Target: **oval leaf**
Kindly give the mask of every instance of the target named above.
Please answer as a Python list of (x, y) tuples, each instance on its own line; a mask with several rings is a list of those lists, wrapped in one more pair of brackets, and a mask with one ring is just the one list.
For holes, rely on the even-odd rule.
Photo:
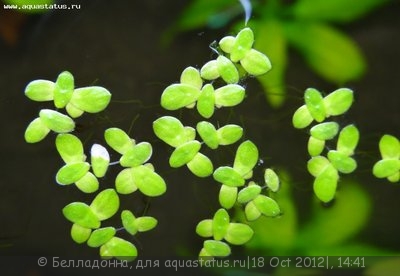
[(77, 181), (76, 180), (75, 184), (78, 188), (80, 190), (85, 193), (92, 193), (97, 191), (99, 187), (99, 182), (97, 178), (91, 172), (87, 172), (84, 176)]
[(122, 170), (117, 176), (115, 180), (115, 184), (117, 192), (121, 194), (129, 194), (134, 192), (138, 189), (136, 185), (135, 184), (132, 174), (132, 168), (129, 168)]
[(215, 214), (212, 221), (212, 228), (213, 236), (215, 240), (222, 240), (226, 234), (230, 222), (230, 218), (229, 215), (225, 209), (221, 208)]
[(119, 153), (123, 155), (124, 153), (134, 145), (134, 143), (127, 133), (121, 129), (117, 128), (110, 128), (105, 131), (104, 136), (107, 143), (110, 147)]
[(345, 127), (340, 131), (337, 143), (337, 151), (338, 151), (348, 156), (354, 155), (354, 151), (358, 143), (360, 134), (356, 126), (352, 125), (349, 125)]
[(230, 58), (233, 62), (237, 62), (240, 60), (244, 58), (247, 53), (251, 48), (254, 42), (254, 36), (253, 31), (249, 28), (244, 28), (238, 33), (234, 42), (230, 50), (231, 56), (230, 54)]
[(351, 106), (354, 100), (353, 91), (347, 88), (341, 88), (334, 91), (325, 97), (323, 100), (327, 116), (335, 116), (344, 114)]
[(93, 145), (91, 149), (91, 164), (93, 172), (95, 176), (100, 178), (104, 176), (106, 174), (110, 161), (110, 157), (108, 152), (106, 148), (99, 144), (93, 144)]
[(155, 196), (159, 196), (165, 193), (166, 189), (166, 185), (164, 179), (152, 170), (146, 166), (142, 165), (132, 169), (132, 174), (133, 180), (135, 184), (142, 193), (148, 196), (154, 197)]
[(308, 142), (308, 152), (310, 156), (317, 156), (321, 154), (325, 147), (325, 140), (321, 140), (316, 138), (312, 136), (310, 136)]
[(89, 238), (92, 231), (90, 228), (83, 227), (79, 225), (74, 223), (71, 228), (70, 235), (71, 233), (71, 237), (76, 243), (81, 244), (87, 241)]
[(137, 226), (136, 228), (135, 222), (136, 218), (131, 211), (127, 210), (123, 210), (121, 214), (121, 218), (123, 226), (127, 232), (131, 234), (131, 235), (135, 235), (138, 231)]
[(211, 240), (205, 240), (204, 243), (203, 247), (209, 255), (217, 257), (225, 257), (231, 254), (231, 250), (229, 246), (225, 243), (221, 241)]
[(78, 162), (84, 161), (85, 157), (84, 154), (83, 145), (79, 138), (74, 135), (70, 134), (58, 134), (55, 141), (56, 147), (61, 157), (64, 161), (65, 163)]
[(71, 163), (67, 164), (60, 168), (56, 175), (56, 180), (58, 184), (63, 185), (68, 185), (76, 182), (86, 175), (86, 174), (89, 170), (90, 166), (87, 162), (77, 162), (75, 163)]
[(337, 184), (339, 177), (337, 170), (331, 165), (329, 165), (326, 169), (319, 174), (316, 178), (313, 185), (314, 192), (318, 199), (326, 203), (332, 200), (335, 196)]
[(196, 232), (199, 236), (207, 238), (207, 237), (211, 237), (213, 235), (212, 226), (213, 222), (211, 219), (207, 219), (199, 222), (196, 227)]
[(108, 105), (110, 101), (111, 97), (111, 93), (106, 89), (102, 87), (98, 86), (90, 86), (92, 87), (87, 87), (75, 89), (72, 95), (71, 100), (71, 104), (77, 108), (86, 112), (91, 113), (96, 113), (101, 111), (105, 109)]
[(230, 243), (236, 245), (241, 245), (249, 241), (252, 237), (254, 233), (250, 226), (245, 224), (239, 223), (230, 223), (228, 227), (227, 233), (224, 239)]
[(212, 149), (214, 149), (218, 148), (218, 140), (217, 131), (214, 126), (214, 125), (209, 122), (204, 121), (197, 123), (196, 129), (198, 133), (206, 145)]
[(237, 105), (243, 101), (245, 94), (245, 90), (242, 86), (235, 84), (228, 84), (228, 85), (221, 87), (216, 90), (215, 91), (215, 105), (218, 107), (224, 106), (225, 107), (229, 107)]
[(383, 159), (390, 158), (399, 159), (400, 157), (400, 142), (396, 137), (391, 135), (386, 134), (381, 137), (379, 144), (379, 148)]
[(231, 209), (234, 205), (236, 202), (238, 194), (238, 189), (237, 187), (233, 187), (226, 185), (221, 185), (221, 187), (219, 193), (219, 202), (222, 207), (226, 209)]
[(195, 68), (190, 66), (190, 67), (185, 68), (181, 75), (180, 80), (181, 83), (184, 84), (190, 85), (198, 89), (201, 89), (203, 82), (201, 78), (199, 70), (198, 70)]
[(249, 221), (253, 221), (258, 219), (262, 214), (261, 213), (254, 203), (255, 202), (251, 201), (247, 203), (244, 212), (245, 210), (245, 215), (247, 220)]
[(93, 212), (98, 218), (100, 221), (105, 220), (111, 217), (118, 211), (120, 202), (119, 203), (119, 198), (115, 190), (113, 189), (106, 189), (99, 193), (93, 200), (90, 206), (90, 207)]
[(232, 144), (236, 142), (242, 137), (243, 133), (243, 128), (237, 125), (232, 124), (228, 124), (218, 129), (217, 132), (218, 144), (223, 145), (228, 145)]
[(42, 109), (39, 113), (39, 117), (48, 128), (53, 131), (57, 133), (65, 133), (73, 131), (75, 127), (75, 124), (73, 120), (68, 116), (56, 111), (48, 109)]
[(276, 201), (269, 197), (262, 195), (258, 195), (253, 201), (253, 202), (259, 211), (264, 215), (268, 217), (274, 217), (279, 215), (280, 213), (280, 208)]
[(60, 74), (59, 75), (56, 81), (54, 89), (54, 103), (57, 108), (64, 108), (69, 102), (71, 98), (74, 91), (74, 78), (70, 72), (66, 71), (65, 71)]
[(339, 125), (335, 122), (327, 122), (325, 123), (321, 123), (312, 127), (310, 130), (310, 134), (315, 138), (321, 140), (329, 140), (334, 138), (337, 134), (339, 129)]
[(258, 151), (257, 147), (254, 143), (249, 140), (246, 141), (242, 143), (241, 143), (236, 152), (233, 168), (236, 171), (241, 175), (244, 176), (251, 172), (255, 165), (257, 164), (258, 160)]
[(194, 140), (185, 143), (174, 150), (169, 159), (169, 163), (171, 167), (176, 168), (180, 167), (186, 164), (191, 161), (198, 152), (200, 150), (201, 144), (199, 141)]
[(200, 71), (201, 77), (206, 80), (212, 80), (216, 79), (220, 76), (218, 68), (218, 62), (215, 60), (211, 60), (203, 65)]
[(100, 227), (100, 221), (87, 204), (80, 202), (73, 202), (64, 207), (62, 211), (64, 216), (70, 221), (82, 227), (94, 229)]
[(215, 107), (214, 108), (215, 102), (215, 92), (213, 86), (210, 84), (206, 84), (201, 91), (200, 95), (197, 101), (197, 109), (200, 115), (204, 117), (205, 118), (209, 118), (213, 115)]
[(43, 122), (40, 118), (36, 118), (30, 123), (25, 131), (24, 136), (26, 142), (29, 143), (36, 143), (44, 139), (50, 131), (50, 130)]
[(279, 189), (280, 185), (280, 181), (278, 176), (275, 172), (275, 171), (269, 168), (267, 168), (264, 173), (264, 179), (265, 183), (269, 189), (273, 192), (277, 192)]
[(270, 61), (268, 57), (264, 54), (256, 50), (252, 49), (250, 49), (246, 54), (244, 58), (240, 60), (240, 63), (247, 73), (254, 76), (259, 76), (264, 74), (271, 70), (272, 66)]
[(313, 119), (306, 105), (304, 105), (302, 106), (296, 110), (292, 118), (292, 123), (295, 128), (300, 129), (304, 128), (308, 126), (312, 123)]
[(224, 56), (220, 55), (217, 59), (217, 65), (219, 74), (224, 81), (229, 84), (233, 84), (238, 82), (239, 80), (239, 73), (237, 69), (231, 60), (230, 60)]
[(187, 166), (191, 172), (195, 175), (199, 177), (205, 177), (210, 176), (213, 172), (213, 165), (210, 159), (206, 156), (199, 152), (194, 156), (192, 160), (187, 163)]
[(156, 227), (157, 223), (158, 223), (156, 219), (152, 217), (148, 216), (144, 216), (146, 217), (139, 217), (134, 220), (134, 224), (136, 228), (139, 232), (143, 232), (148, 231)]
[(26, 86), (25, 91), (25, 95), (30, 99), (34, 101), (42, 102), (43, 101), (49, 101), (53, 100), (54, 91), (55, 83), (51, 81), (45, 80), (36, 80), (31, 82)]
[(181, 122), (177, 118), (170, 116), (166, 116), (159, 118), (153, 122), (153, 130), (157, 137), (169, 145), (173, 147), (177, 147), (181, 145), (187, 141), (185, 129)]
[(305, 92), (304, 96), (306, 105), (311, 115), (317, 122), (323, 122), (326, 116), (323, 98), (320, 92), (317, 90), (313, 88), (308, 88)]
[(200, 94), (200, 89), (188, 84), (172, 84), (166, 88), (163, 92), (161, 96), (161, 106), (168, 110), (176, 110), (192, 104), (196, 102)]
[(339, 172), (347, 174), (352, 172), (357, 168), (357, 164), (355, 160), (352, 158), (341, 152), (333, 150), (332, 150), (328, 152), (328, 158), (332, 164)]
[(129, 260), (137, 256), (137, 250), (135, 246), (131, 243), (123, 239), (116, 237), (112, 237), (109, 241), (100, 247), (100, 256), (103, 257), (117, 257), (118, 259)]
[(116, 235), (116, 231), (114, 227), (103, 227), (105, 228), (100, 228), (93, 231), (87, 243), (89, 247), (99, 247), (107, 242)]
[(244, 188), (239, 192), (237, 200), (238, 202), (243, 204), (248, 202), (254, 199), (259, 195), (261, 191), (261, 187), (258, 185), (254, 185), (254, 184), (252, 185), (247, 186), (249, 187)]
[(244, 178), (235, 170), (230, 167), (224, 166), (216, 169), (213, 174), (214, 179), (219, 182), (223, 184), (228, 186), (235, 187), (243, 186), (245, 182)]
[(400, 168), (400, 160), (396, 159), (385, 159), (378, 161), (373, 167), (373, 173), (375, 177), (380, 178), (390, 177), (390, 176), (395, 174), (399, 172)]
[(307, 166), (309, 173), (315, 177), (316, 177), (322, 173), (327, 167), (331, 165), (330, 161), (325, 157), (323, 156), (317, 156), (312, 158), (308, 161)]
[(141, 165), (149, 160), (152, 154), (152, 147), (150, 143), (146, 142), (142, 142), (135, 145), (126, 151), (120, 159), (120, 162), (121, 166), (128, 167), (135, 167)]

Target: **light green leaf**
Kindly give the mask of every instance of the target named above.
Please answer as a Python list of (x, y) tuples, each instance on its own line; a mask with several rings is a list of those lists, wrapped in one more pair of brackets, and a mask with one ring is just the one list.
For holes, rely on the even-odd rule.
[(89, 113), (97, 113), (105, 109), (108, 105), (111, 99), (111, 93), (106, 89), (102, 87), (98, 86), (92, 86), (90, 87), (86, 87), (75, 89), (73, 93), (70, 101), (72, 105), (73, 105), (77, 108)]
[(204, 250), (206, 250), (206, 252), (212, 256), (219, 257), (225, 257), (231, 254), (231, 250), (229, 246), (225, 243), (221, 241), (211, 240), (205, 240), (203, 246)]
[(399, 172), (400, 168), (400, 160), (398, 159), (385, 159), (378, 161), (373, 167), (373, 173), (375, 177), (380, 178), (384, 178), (389, 177)]
[(248, 140), (241, 143), (236, 152), (233, 168), (234, 170), (244, 177), (246, 175), (251, 172), (255, 165), (257, 164), (258, 160), (258, 151), (257, 147), (254, 143), (249, 140)]
[(340, 88), (325, 96), (323, 100), (326, 112), (327, 117), (331, 116), (335, 116), (344, 114), (351, 106), (354, 100), (354, 98), (353, 91), (347, 88)]
[(396, 137), (391, 135), (386, 134), (381, 137), (381, 138), (379, 142), (379, 147), (381, 155), (383, 159), (390, 158), (399, 159), (400, 157), (400, 142)]
[(130, 194), (134, 192), (138, 189), (136, 185), (135, 184), (132, 174), (132, 168), (129, 168), (122, 170), (117, 176), (115, 180), (115, 186), (118, 193), (123, 194)]
[(184, 84), (178, 83), (180, 84), (173, 84), (168, 86), (163, 92), (161, 96), (161, 106), (168, 110), (176, 110), (190, 105), (196, 102), (200, 94), (200, 89), (188, 84)]
[(236, 245), (241, 245), (249, 241), (252, 237), (254, 233), (250, 226), (245, 224), (239, 223), (230, 223), (228, 227), (227, 233), (224, 239), (230, 243)]
[(245, 207), (245, 214), (246, 218), (248, 221), (252, 221), (256, 220), (262, 215), (258, 208), (256, 206), (253, 201), (251, 201), (247, 203)]
[(322, 140), (328, 140), (332, 139), (337, 135), (339, 128), (339, 127), (338, 123), (334, 122), (324, 122), (326, 123), (321, 123), (314, 126), (310, 129), (310, 133), (314, 138)]
[(323, 98), (320, 92), (317, 90), (313, 88), (308, 88), (305, 92), (304, 98), (305, 100), (306, 105), (311, 115), (317, 122), (321, 122), (325, 120), (326, 115), (325, 110)]
[(310, 156), (317, 156), (321, 154), (325, 147), (325, 140), (321, 140), (316, 138), (312, 136), (310, 136), (308, 142), (308, 152)]
[(286, 35), (291, 44), (299, 50), (313, 70), (327, 80), (340, 85), (349, 81), (358, 79), (363, 75), (366, 69), (366, 62), (356, 43), (344, 34), (333, 28), (319, 23), (304, 23), (294, 22), (286, 24)]
[(78, 181), (79, 180), (89, 171), (90, 165), (86, 162), (77, 162), (75, 163), (69, 163), (60, 168), (56, 175), (56, 180), (58, 184), (63, 185), (68, 185)]
[(355, 160), (347, 155), (339, 151), (331, 150), (328, 153), (328, 158), (332, 164), (339, 172), (347, 174), (352, 172), (357, 168), (357, 164)]
[(107, 144), (113, 149), (122, 155), (129, 149), (133, 147), (134, 143), (134, 141), (130, 138), (126, 132), (121, 129), (117, 128), (109, 128), (105, 131), (104, 136)]
[(169, 145), (173, 147), (177, 147), (188, 141), (187, 140), (186, 137), (185, 129), (181, 122), (177, 118), (169, 116), (165, 116), (160, 118), (159, 118), (153, 122), (153, 130), (157, 137)]
[(267, 168), (264, 173), (264, 181), (268, 188), (273, 192), (277, 192), (279, 189), (280, 185), (280, 181), (278, 176), (275, 172), (275, 171), (269, 168)]
[(85, 193), (92, 193), (97, 191), (99, 187), (99, 182), (97, 178), (91, 172), (87, 172), (84, 176), (77, 181), (75, 183), (78, 189)]
[(100, 227), (100, 221), (87, 204), (80, 202), (74, 202), (69, 204), (62, 209), (63, 215), (70, 221), (82, 227), (94, 229)]
[(237, 171), (231, 167), (225, 166), (223, 166), (216, 169), (213, 174), (214, 179), (219, 182), (223, 184), (228, 186), (235, 187), (243, 186), (245, 182), (244, 178)]
[(325, 157), (323, 156), (315, 156), (317, 157), (313, 157), (308, 161), (307, 166), (309, 173), (315, 177), (316, 177), (322, 173), (327, 167), (331, 165), (330, 161)]
[(199, 222), (196, 227), (196, 232), (199, 236), (207, 238), (212, 236), (213, 234), (213, 230), (212, 228), (213, 222), (211, 219), (207, 219)]
[(103, 177), (106, 173), (110, 162), (110, 157), (108, 152), (106, 148), (99, 144), (94, 144), (91, 148), (91, 164), (94, 175), (99, 178)]
[(182, 73), (180, 78), (180, 82), (183, 84), (191, 85), (197, 89), (201, 89), (202, 87), (203, 82), (201, 78), (199, 70), (195, 68), (190, 66), (190, 67), (185, 68)]
[(30, 123), (25, 131), (24, 136), (26, 142), (29, 143), (35, 143), (40, 141), (44, 139), (50, 131), (50, 130), (43, 122), (40, 118), (36, 118)]
[(231, 52), (236, 41), (236, 37), (232, 36), (225, 36), (219, 41), (219, 45), (222, 51), (229, 54)]
[(229, 84), (233, 84), (238, 82), (239, 80), (239, 73), (237, 69), (230, 59), (229, 59), (222, 55), (221, 55), (216, 59), (217, 63), (217, 66), (219, 74), (224, 81)]
[(254, 42), (254, 36), (253, 31), (249, 28), (248, 27), (243, 29), (237, 34), (234, 44), (232, 46), (230, 53), (230, 58), (233, 62), (237, 62), (245, 57), (246, 55), (250, 50), (251, 49)]
[(196, 128), (198, 133), (206, 145), (212, 149), (214, 149), (218, 148), (219, 143), (217, 134), (217, 130), (215, 129), (214, 125), (209, 122), (203, 121), (202, 121), (197, 124)]
[(239, 192), (237, 200), (238, 202), (243, 204), (253, 200), (254, 199), (259, 195), (261, 191), (261, 187), (259, 185), (253, 184), (254, 185), (250, 185), (245, 188), (244, 188)]
[(54, 103), (57, 108), (63, 108), (68, 104), (71, 99), (72, 95), (74, 91), (74, 78), (70, 72), (66, 71), (60, 73), (56, 81), (54, 89)]
[(131, 211), (127, 210), (123, 210), (121, 213), (121, 219), (123, 226), (128, 233), (132, 235), (135, 235), (138, 231), (137, 226), (136, 228), (135, 222), (136, 218)]
[(81, 244), (87, 241), (89, 238), (92, 231), (90, 228), (83, 227), (79, 225), (74, 223), (71, 228), (71, 230), (70, 232), (72, 240), (74, 240), (76, 243)]
[(245, 94), (245, 90), (242, 86), (235, 84), (228, 84), (215, 90), (215, 105), (218, 107), (228, 107), (235, 106), (242, 102), (244, 98)]
[(43, 109), (39, 112), (39, 116), (43, 123), (51, 130), (57, 133), (65, 133), (73, 131), (75, 127), (75, 124), (73, 120), (68, 116), (56, 111), (48, 109)]
[(331, 165), (330, 165), (325, 168), (316, 178), (313, 185), (314, 192), (318, 199), (326, 203), (332, 200), (335, 196), (337, 184), (339, 178), (338, 171)]
[(308, 126), (312, 123), (313, 119), (306, 105), (302, 105), (301, 107), (296, 110), (292, 118), (292, 123), (295, 128), (300, 129), (304, 128)]
[(221, 145), (228, 145), (232, 144), (236, 142), (242, 137), (243, 133), (243, 128), (237, 125), (232, 124), (228, 124), (218, 129), (216, 133), (217, 134), (218, 144)]
[(87, 245), (90, 247), (99, 247), (107, 242), (116, 235), (116, 231), (114, 227), (103, 227), (105, 228), (100, 228), (93, 231), (90, 236), (89, 240), (87, 241)]
[(264, 215), (268, 217), (273, 217), (277, 216), (281, 213), (280, 208), (276, 201), (273, 199), (269, 197), (262, 195), (258, 195), (253, 201), (254, 204), (260, 212)]
[(246, 54), (244, 58), (240, 60), (240, 63), (247, 73), (254, 76), (259, 76), (264, 74), (271, 70), (272, 66), (270, 61), (268, 57), (264, 54), (256, 50), (252, 49), (250, 49)]
[(219, 193), (219, 202), (222, 207), (226, 209), (231, 209), (234, 205), (236, 202), (236, 201), (238, 194), (238, 189), (237, 187), (233, 187), (226, 185), (222, 184)]
[(112, 237), (109, 241), (100, 247), (100, 256), (103, 257), (116, 257), (119, 259), (128, 260), (132, 260), (132, 258), (137, 256), (137, 250), (135, 246), (131, 243), (123, 239), (116, 237)]
[(81, 162), (85, 160), (83, 145), (79, 138), (74, 135), (70, 134), (58, 134), (55, 141), (56, 147), (61, 157), (64, 161), (66, 163)]
[(214, 80), (221, 76), (218, 68), (218, 64), (217, 60), (212, 60), (204, 64), (200, 70), (201, 77), (206, 80)]
[(194, 140), (185, 143), (182, 145), (176, 148), (172, 153), (169, 159), (169, 163), (171, 167), (176, 168), (180, 167), (186, 164), (191, 161), (201, 148), (201, 144), (198, 140)]
[(230, 222), (230, 218), (229, 215), (225, 209), (221, 208), (214, 215), (212, 222), (212, 228), (213, 236), (215, 240), (222, 240), (227, 233), (228, 227)]
[(71, 104), (71, 102), (69, 102), (66, 106), (65, 108), (68, 114), (73, 118), (77, 118), (81, 116), (84, 112), (84, 111), (78, 108)]
[(139, 217), (134, 220), (134, 224), (138, 232), (143, 232), (148, 231), (156, 227), (157, 223), (158, 223), (156, 219), (153, 217), (147, 216), (143, 216), (145, 217)]
[(126, 167), (135, 167), (143, 164), (149, 160), (152, 154), (152, 147), (150, 143), (146, 142), (142, 142), (135, 145), (126, 151), (120, 159), (120, 162), (121, 166)]
[(141, 165), (132, 169), (132, 174), (133, 180), (135, 184), (142, 193), (148, 196), (152, 197), (159, 196), (165, 193), (166, 189), (166, 184), (162, 177), (149, 168), (143, 165)]
[(194, 140), (196, 136), (196, 131), (193, 127), (187, 126), (185, 127), (184, 128), (184, 140), (182, 141), (186, 142)]
[(113, 189), (105, 189), (96, 196), (93, 200), (90, 206), (90, 207), (93, 212), (98, 218), (100, 221), (105, 220), (111, 217), (118, 211), (120, 203), (119, 198), (115, 190)]
[(348, 156), (354, 155), (354, 151), (358, 143), (360, 134), (356, 126), (352, 125), (349, 125), (345, 127), (340, 131), (337, 143), (337, 151), (338, 151)]
[(53, 100), (55, 83), (51, 81), (45, 80), (34, 80), (27, 85), (25, 89), (25, 95), (30, 99), (34, 101), (42, 102), (43, 101), (49, 101)]
[(202, 89), (199, 97), (197, 101), (197, 109), (200, 115), (204, 117), (205, 118), (209, 118), (213, 115), (215, 107), (214, 108), (215, 102), (215, 92), (213, 86), (210, 84), (206, 84)]
[(202, 153), (198, 152), (194, 157), (192, 160), (187, 163), (187, 166), (191, 172), (195, 175), (199, 177), (205, 177), (210, 176), (213, 172), (213, 165), (210, 159)]
[(393, 183), (398, 182), (400, 179), (400, 169), (398, 172), (394, 174), (387, 177), (388, 181), (392, 182)]

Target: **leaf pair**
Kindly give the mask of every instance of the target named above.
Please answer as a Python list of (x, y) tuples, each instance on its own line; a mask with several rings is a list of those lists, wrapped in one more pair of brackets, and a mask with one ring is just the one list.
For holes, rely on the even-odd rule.
[(391, 135), (386, 134), (381, 137), (379, 144), (379, 148), (381, 155), (382, 159), (375, 163), (373, 170), (373, 174), (378, 178), (387, 178), (391, 182), (398, 182), (400, 179), (400, 142), (396, 137)]
[(206, 145), (212, 149), (217, 149), (219, 145), (229, 145), (233, 144), (239, 140), (243, 134), (243, 128), (237, 125), (231, 124), (226, 125), (222, 127), (217, 130), (214, 125), (209, 122), (202, 121), (197, 124), (196, 129), (198, 133)]

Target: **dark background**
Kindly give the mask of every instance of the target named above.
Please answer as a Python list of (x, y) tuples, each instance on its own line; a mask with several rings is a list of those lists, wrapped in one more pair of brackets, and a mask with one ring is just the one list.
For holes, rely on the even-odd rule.
[[(151, 121), (168, 113), (159, 108), (159, 97), (166, 86), (179, 80), (180, 72), (189, 65), (199, 68), (213, 56), (208, 45), (226, 35), (225, 30), (202, 29), (178, 35), (168, 47), (161, 47), (160, 40), (167, 27), (175, 22), (187, 1), (82, 1), (80, 11), (53, 11), (40, 16), (26, 17), (18, 30), (19, 37), (14, 44), (0, 39), (0, 110), (1, 120), (0, 151), (1, 155), (0, 200), (0, 255), (97, 256), (98, 250), (75, 244), (69, 234), (71, 223), (65, 220), (60, 210), (70, 202), (82, 200), (90, 202), (92, 196), (84, 195), (73, 186), (63, 187), (56, 184), (54, 177), (62, 163), (54, 146), (54, 135), (49, 135), (42, 143), (26, 144), (23, 137), (26, 126), (36, 117), (40, 109), (52, 105), (30, 102), (22, 92), (29, 81), (40, 78), (54, 80), (61, 71), (67, 70), (73, 73), (77, 87), (96, 84), (106, 87), (114, 94), (108, 110), (96, 116), (86, 115), (79, 119), (78, 135), (101, 143), (103, 129), (114, 126), (129, 130), (133, 122), (131, 134), (137, 141), (150, 141), (154, 147), (154, 154), (151, 160), (158, 172), (166, 178), (168, 187), (166, 195), (150, 200), (137, 195), (121, 196), (124, 206), (139, 215), (149, 206), (148, 213), (160, 221), (156, 229), (130, 239), (137, 247), (141, 256), (173, 256), (183, 253), (197, 255), (203, 241), (195, 234), (195, 227), (199, 220), (211, 217), (216, 210), (219, 186), (211, 178), (199, 180), (184, 168), (173, 171), (168, 168), (168, 159), (171, 149), (159, 142), (152, 132)], [(362, 137), (356, 158), (359, 163), (358, 179), (373, 197), (373, 210), (368, 227), (360, 234), (366, 242), (393, 250), (400, 250), (399, 232), (400, 186), (371, 177), (370, 169), (379, 156), (377, 145), (380, 137), (386, 133), (400, 137), (399, 89), (400, 55), (400, 6), (397, 0), (359, 21), (341, 28), (358, 42), (369, 63), (369, 70), (362, 80), (349, 84), (356, 94), (355, 104), (341, 123), (354, 123), (359, 127)], [(291, 127), (291, 115), (302, 102), (304, 88), (313, 87), (328, 92), (336, 88), (314, 75), (295, 52), (291, 52), (287, 78), (289, 99), (281, 109), (273, 110), (266, 102), (262, 91), (252, 79), (248, 84), (248, 96), (243, 104), (234, 111), (233, 119), (243, 119), (246, 137), (259, 145), (261, 154), (267, 164), (287, 168), (292, 175), (300, 217), (306, 219), (312, 192), (312, 180), (305, 168), (307, 157), (306, 147), (307, 135)], [(185, 124), (200, 119), (186, 111), (181, 115)], [(229, 113), (220, 111), (214, 122), (227, 123)], [(101, 187), (113, 187), (113, 174), (101, 181)], [(1, 11), (0, 18), (5, 18), (5, 11)]]

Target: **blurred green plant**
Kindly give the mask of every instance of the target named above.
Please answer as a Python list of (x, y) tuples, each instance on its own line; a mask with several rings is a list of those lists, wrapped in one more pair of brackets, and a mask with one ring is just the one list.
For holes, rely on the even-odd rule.
[[(265, 92), (268, 102), (275, 107), (281, 106), (284, 102), (286, 95), (285, 73), (288, 65), (288, 47), (293, 47), (301, 54), (306, 62), (314, 72), (324, 79), (339, 86), (358, 79), (362, 76), (366, 69), (366, 62), (362, 52), (355, 41), (334, 26), (334, 24), (342, 25), (359, 19), (371, 12), (378, 7), (390, 2), (390, 0), (301, 0), (293, 1), (288, 4), (282, 0), (260, 0), (252, 1), (254, 15), (249, 23), (250, 27), (258, 34), (254, 46), (270, 58), (273, 68), (269, 74), (257, 77)], [(168, 31), (166, 36), (168, 41), (178, 32), (191, 30), (206, 26), (213, 28), (219, 28), (229, 24), (233, 26), (235, 31), (243, 27), (243, 20), (236, 22), (237, 15), (242, 13), (242, 8), (237, 0), (220, 0), (216, 1), (200, 0), (192, 0), (190, 4), (184, 9), (181, 16)]]

